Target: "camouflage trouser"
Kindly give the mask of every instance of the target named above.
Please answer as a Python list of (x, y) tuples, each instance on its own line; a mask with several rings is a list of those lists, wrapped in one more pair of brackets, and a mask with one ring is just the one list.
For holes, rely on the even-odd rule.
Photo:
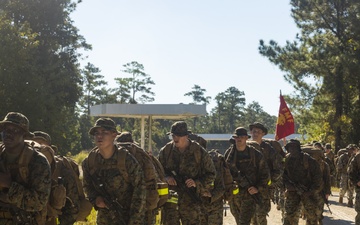
[(319, 222), (319, 224), (322, 224), (323, 216), (324, 207), (325, 203), (325, 199), (324, 198), (320, 196), (320, 198), (318, 198), (317, 205), (318, 206), (316, 210), (316, 215), (317, 219)]
[(355, 206), (355, 210), (357, 213), (355, 219), (355, 225), (360, 225), (360, 187), (355, 188), (357, 189), (356, 192)]
[(234, 199), (232, 199), (229, 203), (231, 212), (234, 217), (237, 224), (238, 225), (249, 225), (251, 221), (251, 218), (254, 216), (255, 212), (256, 204), (254, 200), (249, 196), (246, 196), (238, 194), (239, 195), (235, 195)]
[(222, 225), (223, 223), (223, 200), (221, 199), (219, 200), (214, 202), (208, 203), (203, 204), (203, 211), (204, 211), (201, 216), (201, 225)]
[(282, 221), (283, 221), (285, 214), (285, 191), (281, 189), (278, 190), (279, 195), (278, 208), (281, 212), (282, 217)]
[(196, 203), (189, 197), (185, 194), (184, 193), (181, 197), (179, 194), (178, 206), (180, 219), (182, 225), (199, 225), (200, 223), (201, 210), (202, 208), (201, 203)]
[(340, 185), (340, 189), (339, 193), (340, 197), (344, 197), (347, 192), (347, 194), (348, 200), (352, 200), (354, 197), (353, 198), (354, 189), (353, 185), (349, 182), (348, 175), (344, 173), (342, 173), (341, 176)]
[(292, 191), (286, 193), (285, 204), (285, 215), (283, 224), (285, 225), (289, 225), (298, 224), (299, 218), (299, 214), (301, 206), (301, 202), (303, 204), (304, 208), (303, 208), (307, 223), (305, 224), (310, 225), (316, 225), (318, 224), (318, 220), (316, 215), (316, 211), (318, 207), (317, 201), (318, 202), (321, 196), (314, 194), (310, 196), (304, 197), (300, 197), (296, 192)]
[[(98, 209), (96, 217), (96, 224), (99, 225), (106, 225), (110, 224), (117, 225), (122, 225), (124, 224), (120, 219), (118, 220), (114, 220), (111, 215), (109, 210), (107, 209), (99, 208), (101, 209)], [(127, 216), (122, 218), (125, 222), (125, 224), (128, 223), (130, 218)]]
[(160, 224), (167, 225), (180, 225), (180, 219), (178, 209), (178, 205), (176, 204), (167, 202), (162, 208), (162, 213), (161, 211), (162, 217), (162, 223)]
[(155, 210), (147, 210), (145, 213), (145, 224), (150, 225), (154, 225), (155, 223)]
[(252, 219), (251, 222), (251, 224), (256, 225), (266, 225), (267, 223), (267, 216), (270, 211), (271, 207), (270, 199), (263, 199), (262, 203), (260, 204), (256, 204), (255, 214)]

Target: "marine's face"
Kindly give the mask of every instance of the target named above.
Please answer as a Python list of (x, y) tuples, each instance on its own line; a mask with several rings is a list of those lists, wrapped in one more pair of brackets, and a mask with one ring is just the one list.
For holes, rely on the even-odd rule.
[(246, 147), (246, 141), (248, 140), (248, 136), (233, 136), (233, 137), (235, 140), (236, 145), (237, 149), (244, 149), (242, 148)]
[(176, 147), (180, 149), (187, 147), (188, 143), (188, 135), (182, 136), (172, 135), (173, 142), (174, 142)]
[(4, 127), (3, 131), (1, 133), (2, 140), (6, 148), (14, 148), (25, 141), (24, 140), (25, 131), (17, 126), (10, 124), (6, 124)]
[(298, 145), (296, 144), (289, 144), (287, 147), (287, 151), (291, 154), (298, 154), (300, 152), (299, 149)]
[(115, 131), (109, 130), (102, 128), (96, 128), (93, 135), (95, 143), (99, 148), (107, 147), (111, 145), (112, 146), (117, 135), (117, 134)]
[(260, 141), (265, 134), (263, 130), (259, 128), (254, 127), (250, 132), (252, 139), (258, 142)]

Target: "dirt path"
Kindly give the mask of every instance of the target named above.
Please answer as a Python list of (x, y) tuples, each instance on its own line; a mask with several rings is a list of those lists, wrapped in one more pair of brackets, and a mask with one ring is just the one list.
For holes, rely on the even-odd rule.
[[(345, 204), (339, 204), (338, 201), (339, 196), (336, 192), (332, 194), (334, 195), (329, 197), (330, 208), (332, 212), (331, 215), (329, 211), (325, 205), (323, 225), (355, 225), (354, 219), (355, 220), (356, 213), (354, 208), (350, 208), (346, 206), (347, 200), (343, 199)], [(270, 211), (268, 219), (268, 225), (282, 225), (281, 218), (281, 212), (277, 210), (275, 205), (272, 205), (271, 211)], [(230, 209), (227, 209), (227, 216), (224, 215), (224, 225), (236, 225), (234, 218), (230, 212)], [(306, 221), (302, 219), (299, 220), (299, 225), (305, 225)]]

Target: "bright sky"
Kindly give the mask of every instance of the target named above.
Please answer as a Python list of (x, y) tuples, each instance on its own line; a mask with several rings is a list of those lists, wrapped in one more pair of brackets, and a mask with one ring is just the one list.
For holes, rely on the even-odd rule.
[(280, 104), (279, 93), (288, 94), (292, 93), (293, 89), (283, 78), (283, 72), (258, 53), (259, 40), (263, 39), (267, 44), (269, 40), (274, 40), (283, 46), (286, 40), (293, 40), (298, 30), (290, 14), (290, 8), (289, 1), (281, 0), (272, 1), (264, 0), (241, 1), (237, 0), (184, 0), (180, 1), (170, 0), (83, 0), (71, 16), (80, 32), (94, 49), (84, 54), (89, 57), (83, 61), (83, 65), (90, 62), (100, 69), (110, 87), (116, 87), (114, 77), (130, 77), (122, 72), (124, 64), (133, 61), (143, 64), (146, 73), (150, 75), (155, 84), (151, 89), (155, 94), (155, 100), (152, 104), (175, 104), (182, 103), (187, 104), (192, 102), (192, 98), (183, 94), (191, 91), (195, 84), (206, 90), (205, 96), (209, 96), (213, 99), (207, 107), (208, 112), (215, 107), (215, 96), (232, 86), (245, 93), (246, 105), (256, 100), (268, 114), (277, 116)]

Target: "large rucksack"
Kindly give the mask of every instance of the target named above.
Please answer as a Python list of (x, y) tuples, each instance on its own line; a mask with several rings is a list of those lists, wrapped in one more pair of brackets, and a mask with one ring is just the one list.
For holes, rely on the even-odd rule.
[(76, 221), (87, 221), (87, 216), (89, 216), (93, 207), (89, 200), (86, 198), (83, 189), (82, 183), (80, 179), (80, 175), (79, 166), (74, 160), (68, 157), (62, 156), (56, 156), (57, 159), (62, 161), (64, 167), (68, 169), (71, 173), (69, 176), (73, 176), (75, 180), (77, 188), (77, 193), (67, 193), (67, 197), (71, 199), (72, 198), (71, 194), (77, 194), (79, 199), (79, 210), (77, 214), (76, 215)]
[(234, 185), (233, 178), (231, 174), (230, 170), (226, 163), (223, 155), (214, 149), (209, 152), (209, 154), (214, 164), (217, 173), (221, 173), (222, 174), (223, 182), (225, 187), (225, 191), (223, 197), (224, 200), (227, 201), (231, 200), (234, 194), (237, 194), (236, 192), (234, 193)]
[(159, 196), (159, 200), (157, 206), (157, 208), (159, 208), (163, 206), (167, 201), (169, 198), (169, 194), (168, 183), (166, 182), (164, 169), (162, 165), (158, 159), (154, 156), (150, 154), (149, 154), (152, 160), (154, 166), (156, 170), (158, 176), (157, 185), (157, 189)]
[[(144, 173), (144, 177), (146, 185), (146, 206), (147, 210), (152, 210), (158, 207), (158, 203), (160, 198), (158, 191), (158, 181), (159, 179), (155, 167), (149, 154), (145, 152), (142, 148), (133, 143), (127, 142), (122, 142), (117, 144), (119, 151), (117, 162), (117, 167), (123, 176), (125, 181), (129, 183), (129, 179), (125, 164), (125, 159), (128, 152), (138, 161), (141, 166)], [(99, 149), (95, 148), (89, 153), (88, 160), (89, 164), (89, 168), (92, 168), (89, 174), (93, 174), (97, 170), (95, 162), (95, 158), (96, 154), (93, 154)], [(167, 192), (166, 195), (167, 198)]]
[(151, 210), (157, 208), (160, 197), (158, 190), (158, 183), (161, 182), (159, 175), (153, 162), (153, 160), (149, 154), (140, 147), (134, 143), (128, 142), (117, 142), (118, 146), (123, 147), (129, 151), (137, 160), (140, 164), (142, 168), (144, 173), (144, 177), (146, 185), (146, 204), (147, 210)]
[(61, 213), (61, 209), (65, 206), (66, 200), (66, 189), (64, 185), (63, 185), (61, 172), (62, 168), (62, 164), (55, 157), (53, 149), (49, 146), (37, 143), (33, 141), (29, 142), (27, 141), (35, 150), (43, 154), (47, 159), (51, 167), (51, 190), (47, 206), (47, 217), (52, 218), (57, 218)]
[[(18, 170), (20, 175), (21, 183), (28, 183), (29, 181), (29, 164), (31, 160), (35, 154), (41, 154), (40, 151), (40, 147), (41, 147), (38, 143), (31, 141), (26, 140), (25, 142), (25, 146), (23, 152), (20, 156), (17, 163), (13, 165), (9, 165), (7, 166), (13, 170)], [(42, 224), (46, 222), (46, 208), (37, 213), (36, 218), (35, 218), (38, 224)], [(0, 155), (3, 154), (4, 150), (4, 145), (0, 145)], [(0, 168), (6, 168), (1, 163), (0, 164)], [(56, 163), (52, 164), (51, 170), (53, 170), (55, 164)]]
[(278, 141), (271, 139), (264, 139), (262, 140), (270, 144), (276, 151), (276, 152), (282, 156), (282, 158), (285, 158), (286, 154), (283, 149), (281, 145)]

